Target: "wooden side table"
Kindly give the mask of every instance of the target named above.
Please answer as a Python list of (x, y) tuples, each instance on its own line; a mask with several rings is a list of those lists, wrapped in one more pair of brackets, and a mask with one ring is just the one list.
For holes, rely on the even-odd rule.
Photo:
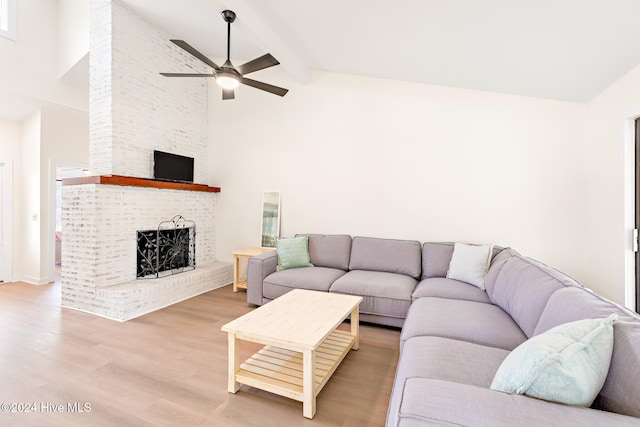
[(240, 278), (240, 259), (248, 259), (254, 256), (259, 255), (263, 253), (273, 251), (277, 249), (273, 248), (267, 248), (254, 247), (250, 248), (239, 250), (233, 252), (234, 262), (234, 273), (233, 288), (233, 292), (238, 292), (239, 289), (247, 289), (247, 278)]

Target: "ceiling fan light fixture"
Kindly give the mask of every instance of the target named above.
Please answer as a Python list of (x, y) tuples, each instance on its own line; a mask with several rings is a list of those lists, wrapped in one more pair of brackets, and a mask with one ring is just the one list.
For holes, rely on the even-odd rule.
[(221, 87), (225, 89), (234, 89), (238, 87), (240, 83), (240, 78), (236, 75), (232, 73), (222, 72), (216, 72), (216, 83)]

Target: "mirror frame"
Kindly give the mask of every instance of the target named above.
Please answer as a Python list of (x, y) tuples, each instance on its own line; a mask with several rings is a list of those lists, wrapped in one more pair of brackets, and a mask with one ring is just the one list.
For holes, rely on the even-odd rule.
[(262, 215), (261, 240), (261, 247), (270, 248), (275, 248), (277, 239), (280, 235), (280, 215), (281, 197), (279, 192), (266, 192), (263, 194)]

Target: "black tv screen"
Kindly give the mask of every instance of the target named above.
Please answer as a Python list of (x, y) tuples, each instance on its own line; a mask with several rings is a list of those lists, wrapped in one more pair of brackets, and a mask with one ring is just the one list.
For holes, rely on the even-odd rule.
[(194, 175), (194, 160), (193, 158), (160, 151), (154, 151), (154, 179), (159, 180), (179, 182), (185, 182), (192, 183)]

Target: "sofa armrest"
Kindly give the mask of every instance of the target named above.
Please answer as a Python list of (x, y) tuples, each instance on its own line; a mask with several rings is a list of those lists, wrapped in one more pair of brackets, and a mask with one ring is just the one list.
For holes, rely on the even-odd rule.
[(262, 305), (263, 291), (263, 280), (270, 274), (276, 271), (277, 265), (277, 251), (271, 251), (250, 258), (248, 262), (247, 273), (247, 302), (256, 305)]

